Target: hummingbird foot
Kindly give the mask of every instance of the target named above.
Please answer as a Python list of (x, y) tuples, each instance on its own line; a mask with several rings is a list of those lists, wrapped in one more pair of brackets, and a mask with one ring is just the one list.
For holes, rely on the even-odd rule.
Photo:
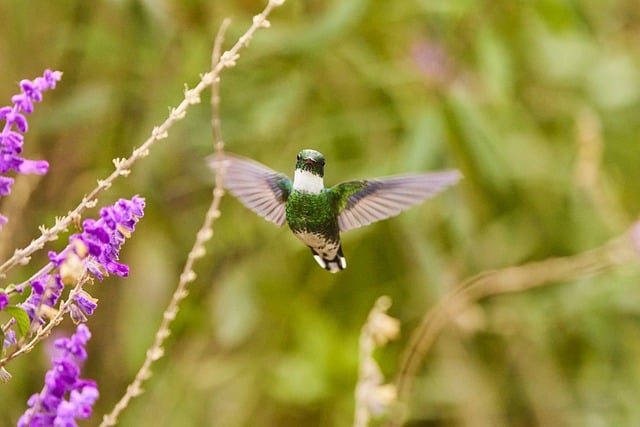
[(326, 256), (326, 253), (322, 254), (318, 253), (314, 248), (310, 248), (317, 263), (324, 269), (332, 273), (336, 273), (346, 268), (346, 259), (343, 254), (341, 246), (340, 246), (334, 258), (331, 259)]

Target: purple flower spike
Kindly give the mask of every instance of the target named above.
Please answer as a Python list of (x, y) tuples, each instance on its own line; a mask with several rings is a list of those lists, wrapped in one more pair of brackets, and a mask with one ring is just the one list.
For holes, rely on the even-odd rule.
[[(59, 253), (51, 251), (48, 255), (51, 262), (55, 265), (57, 272), (41, 276), (30, 281), (31, 294), (19, 306), (27, 312), (31, 322), (44, 323), (43, 315), (46, 316), (48, 308), (55, 308), (65, 284), (76, 284), (87, 271), (101, 281), (105, 275), (115, 274), (124, 278), (128, 275), (129, 269), (127, 265), (118, 262), (120, 248), (144, 213), (145, 202), (143, 197), (135, 196), (130, 200), (120, 199), (116, 204), (100, 209), (101, 218), (97, 220), (87, 219), (83, 222), (84, 232), (69, 237), (70, 245)], [(85, 321), (87, 315), (92, 315), (97, 306), (97, 301), (87, 293), (81, 292), (74, 299), (75, 304), (71, 307), (73, 319), (80, 322)]]
[(76, 419), (85, 419), (90, 417), (93, 406), (99, 395), (97, 387), (94, 381), (80, 378), (80, 365), (87, 359), (86, 344), (91, 335), (86, 325), (82, 324), (77, 327), (76, 333), (70, 337), (56, 340), (54, 346), (61, 351), (52, 357), (53, 366), (45, 376), (45, 386), (39, 394), (33, 394), (27, 403), (29, 407), (18, 421), (18, 427), (51, 426), (77, 426)]
[[(56, 87), (56, 82), (61, 79), (62, 73), (58, 71), (45, 70), (44, 75), (33, 80), (24, 80), (20, 82), (21, 93), (13, 96), (11, 100), (14, 106), (0, 107), (0, 121), (6, 122), (0, 134), (0, 173), (4, 174), (11, 170), (24, 174), (29, 173), (44, 174), (49, 170), (47, 161), (29, 161), (21, 157), (23, 138), (23, 134), (29, 130), (26, 115), (33, 113), (34, 103), (42, 101), (42, 92)], [(0, 184), (0, 196), (5, 196), (9, 194), (12, 183), (7, 177), (0, 177), (4, 179)]]
[(101, 218), (97, 220), (88, 219), (83, 222), (84, 233), (71, 236), (70, 240), (78, 240), (83, 243), (91, 257), (86, 268), (101, 281), (103, 277), (103, 272), (110, 274), (115, 274), (122, 277), (126, 277), (129, 271), (128, 266), (117, 262), (120, 248), (127, 236), (135, 230), (135, 226), (139, 219), (143, 216), (145, 203), (144, 198), (135, 195), (131, 200), (120, 199), (115, 205), (100, 209)]

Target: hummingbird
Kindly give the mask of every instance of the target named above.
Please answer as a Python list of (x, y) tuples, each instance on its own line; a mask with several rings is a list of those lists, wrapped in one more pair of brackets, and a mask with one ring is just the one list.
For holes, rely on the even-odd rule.
[(287, 222), (294, 235), (311, 249), (314, 258), (320, 267), (332, 273), (344, 270), (347, 265), (341, 246), (340, 233), (392, 217), (455, 184), (463, 177), (457, 169), (428, 173), (346, 181), (329, 188), (324, 187), (324, 176), (325, 158), (320, 152), (310, 149), (304, 149), (297, 156), (293, 182), (287, 176), (251, 159), (227, 153), (213, 157), (210, 167), (222, 173), (222, 185), (243, 204), (254, 212), (279, 226)]

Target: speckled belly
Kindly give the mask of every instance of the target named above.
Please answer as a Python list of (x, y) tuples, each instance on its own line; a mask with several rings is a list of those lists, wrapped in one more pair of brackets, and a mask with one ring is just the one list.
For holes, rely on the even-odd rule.
[(327, 240), (326, 237), (319, 233), (301, 231), (295, 233), (296, 237), (324, 258), (328, 259), (332, 259), (336, 256), (340, 246), (340, 241), (335, 241)]

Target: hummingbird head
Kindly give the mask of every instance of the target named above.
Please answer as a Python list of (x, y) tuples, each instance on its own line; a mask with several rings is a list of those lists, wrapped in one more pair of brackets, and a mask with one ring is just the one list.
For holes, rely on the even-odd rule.
[(297, 157), (295, 173), (294, 174), (293, 189), (305, 193), (318, 194), (322, 192), (324, 188), (323, 180), (325, 160), (323, 155), (315, 150), (305, 149), (300, 152)]
[(310, 173), (320, 178), (323, 178), (324, 172), (325, 159), (323, 155), (317, 151), (309, 149), (305, 149), (300, 152), (297, 157), (296, 166), (296, 170), (305, 171)]

